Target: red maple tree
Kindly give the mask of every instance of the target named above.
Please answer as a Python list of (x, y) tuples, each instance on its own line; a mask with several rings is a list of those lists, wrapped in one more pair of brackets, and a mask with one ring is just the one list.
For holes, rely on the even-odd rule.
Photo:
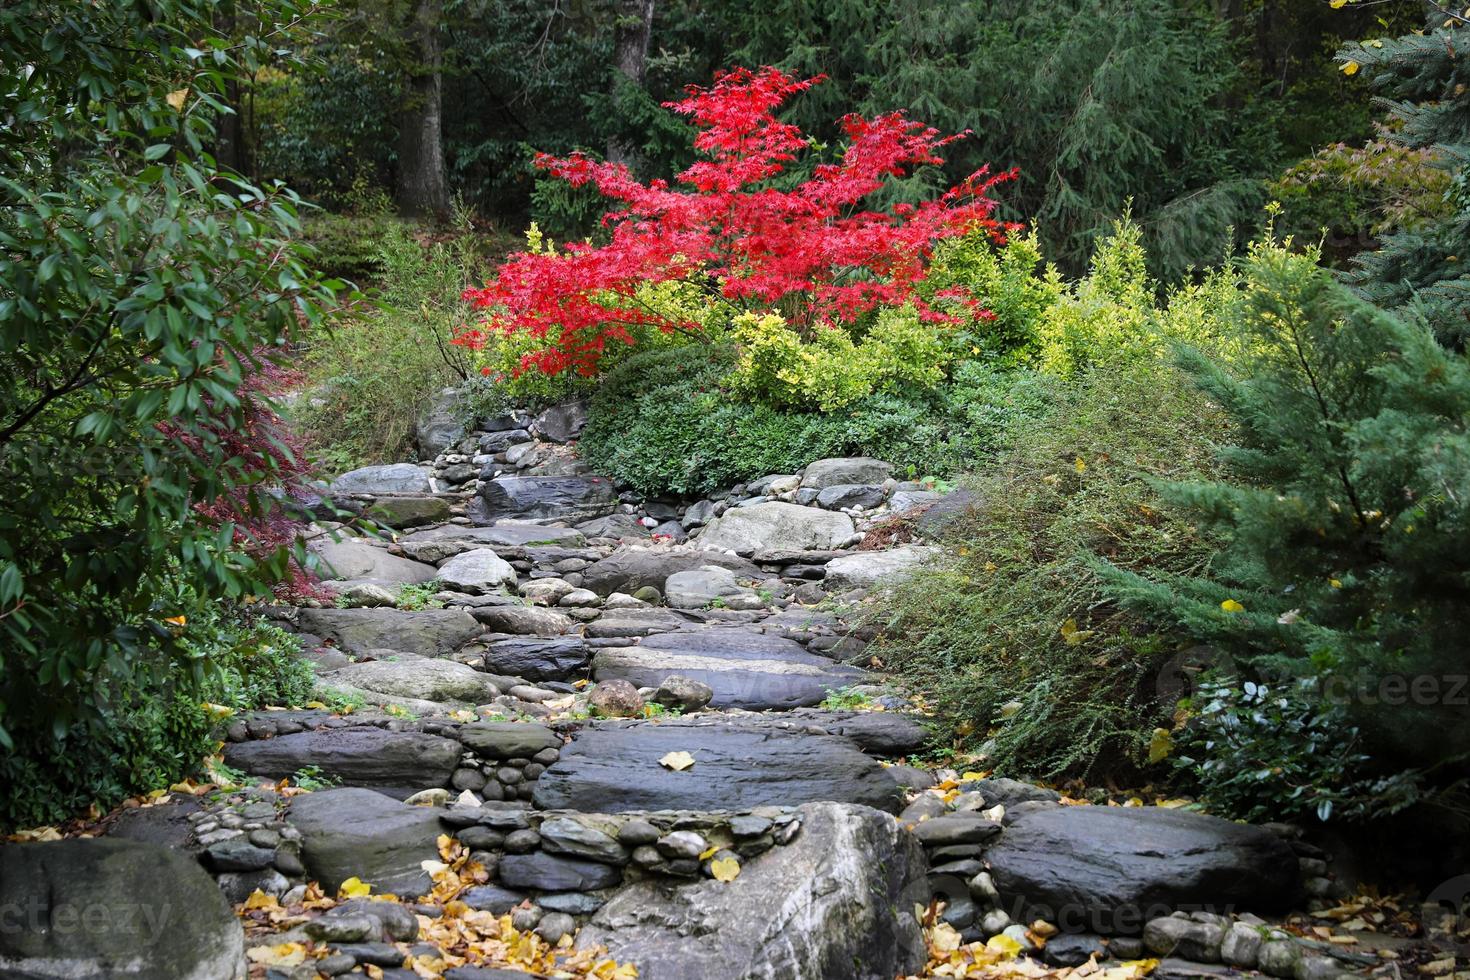
[[(607, 244), (569, 243), (558, 252), (515, 252), (485, 287), (467, 289), (463, 296), (488, 315), (480, 325), (460, 331), (455, 342), (474, 349), (484, 345), (493, 331), (526, 332), (547, 345), (525, 356), (519, 369), (555, 374), (570, 370), (593, 375), (608, 342), (634, 343), (629, 327), (650, 326), (666, 331), (695, 331), (698, 324), (671, 320), (630, 301), (640, 283), (697, 282), (751, 309), (776, 307), (803, 323), (847, 323), (876, 306), (912, 303), (926, 321), (953, 321), (956, 316), (925, 301), (918, 293), (935, 242), (982, 228), (1000, 240), (1009, 227), (992, 219), (991, 186), (1015, 173), (992, 175), (984, 167), (933, 200), (881, 210), (863, 209), (862, 203), (888, 180), (943, 161), (937, 151), (967, 134), (946, 135), (897, 111), (869, 119), (851, 113), (840, 121), (847, 140), (839, 162), (818, 164), (809, 178), (786, 190), (772, 184), (811, 142), (797, 126), (780, 121), (774, 113), (787, 99), (821, 81), (823, 76), (798, 80), (768, 66), (757, 70), (737, 68), (717, 77), (712, 87), (689, 86), (687, 99), (664, 104), (699, 127), (694, 146), (706, 157), (676, 176), (677, 188), (662, 179), (640, 184), (624, 165), (596, 161), (579, 152), (563, 158), (537, 155), (536, 166), (579, 187), (590, 183), (618, 206), (602, 218), (611, 235)], [(980, 309), (962, 290), (948, 290), (944, 297)]]

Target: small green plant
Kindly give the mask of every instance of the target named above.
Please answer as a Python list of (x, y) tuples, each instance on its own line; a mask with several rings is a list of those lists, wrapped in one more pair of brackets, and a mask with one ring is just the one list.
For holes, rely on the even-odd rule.
[(1418, 800), (1420, 773), (1409, 771), (1373, 776), (1359, 730), (1351, 724), (1346, 707), (1323, 700), (1317, 679), (1306, 677), (1269, 684), (1215, 678), (1202, 683), (1198, 695), (1184, 703), (1191, 716), (1176, 741), (1178, 752), (1172, 761), (1187, 779), (1197, 785), (1203, 802), (1214, 812), (1249, 821), (1308, 819), (1364, 819), (1393, 814)]
[(828, 710), (869, 710), (876, 707), (876, 701), (866, 692), (856, 690), (849, 686), (840, 688), (829, 693), (821, 703), (821, 707)]
[(428, 609), (439, 609), (444, 607), (444, 602), (431, 598), (439, 591), (435, 584), (431, 583), (405, 583), (401, 585), (396, 596), (397, 606), (400, 610), (413, 611)]
[(291, 781), (295, 786), (308, 791), (317, 791), (326, 789), (339, 785), (341, 781), (338, 777), (325, 774), (319, 766), (313, 765), (306, 765), (296, 770), (291, 777)]

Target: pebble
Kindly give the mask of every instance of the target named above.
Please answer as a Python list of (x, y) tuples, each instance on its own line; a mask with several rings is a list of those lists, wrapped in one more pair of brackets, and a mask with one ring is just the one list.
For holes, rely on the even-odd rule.
[(535, 929), (536, 934), (549, 943), (555, 945), (561, 938), (574, 932), (576, 928), (575, 920), (568, 914), (557, 912), (553, 912), (544, 915)]
[(705, 838), (692, 831), (676, 831), (659, 839), (655, 845), (662, 855), (671, 859), (697, 859), (709, 846)]

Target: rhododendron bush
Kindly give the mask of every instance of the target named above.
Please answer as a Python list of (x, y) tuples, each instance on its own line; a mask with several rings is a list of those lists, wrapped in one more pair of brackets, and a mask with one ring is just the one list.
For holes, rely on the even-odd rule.
[(957, 322), (986, 312), (961, 286), (946, 289), (926, 300), (919, 291), (933, 247), (940, 240), (979, 231), (1001, 240), (1007, 227), (992, 218), (991, 186), (1013, 174), (993, 175), (983, 168), (935, 199), (883, 209), (865, 206), (890, 180), (942, 162), (939, 150), (966, 134), (946, 135), (897, 111), (870, 119), (851, 114), (840, 121), (848, 142), (835, 162), (818, 162), (800, 182), (786, 172), (813, 143), (798, 127), (778, 120), (776, 112), (788, 99), (823, 80), (819, 77), (798, 80), (770, 67), (732, 70), (666, 107), (690, 119), (699, 130), (693, 145), (705, 157), (669, 181), (638, 182), (623, 164), (599, 162), (579, 152), (563, 158), (539, 155), (535, 165), (575, 187), (592, 185), (616, 206), (603, 217), (607, 244), (575, 243), (513, 254), (485, 287), (468, 289), (464, 296), (487, 315), (482, 323), (459, 332), (456, 343), (481, 349), (499, 333), (528, 335), (543, 343), (522, 357), (518, 370), (594, 375), (609, 343), (630, 345), (640, 327), (671, 333), (699, 333), (702, 324), (640, 301), (640, 289), (651, 283), (687, 283), (747, 311), (776, 311), (807, 330), (853, 324), (876, 307), (911, 305), (925, 323)]

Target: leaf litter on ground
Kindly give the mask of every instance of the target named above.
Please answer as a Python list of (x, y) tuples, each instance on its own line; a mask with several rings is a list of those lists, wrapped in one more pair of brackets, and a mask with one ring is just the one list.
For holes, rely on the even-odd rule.
[[(395, 945), (406, 954), (405, 967), (424, 980), (435, 980), (456, 966), (498, 967), (561, 980), (636, 980), (637, 967), (615, 962), (602, 948), (574, 949), (574, 936), (567, 935), (553, 945), (532, 932), (516, 929), (510, 913), (500, 915), (470, 908), (460, 897), (464, 890), (488, 882), (490, 876), (482, 865), (469, 859), (469, 850), (446, 834), (437, 840), (440, 860), (422, 862), (434, 882), (430, 893), (410, 903), (414, 909), (432, 907), (439, 915), (416, 912), (420, 934), (413, 944), (401, 942)], [(268, 969), (299, 967), (330, 955), (330, 944), (294, 939), (290, 932), (341, 903), (355, 899), (410, 904), (390, 893), (374, 893), (371, 883), (353, 877), (344, 882), (336, 897), (326, 896), (318, 885), (312, 882), (300, 903), (286, 908), (276, 898), (257, 890), (234, 910), (244, 925), (252, 978), (263, 977)], [(409, 954), (410, 946), (431, 944), (439, 955)], [(364, 966), (368, 977), (383, 975), (378, 967)]]

